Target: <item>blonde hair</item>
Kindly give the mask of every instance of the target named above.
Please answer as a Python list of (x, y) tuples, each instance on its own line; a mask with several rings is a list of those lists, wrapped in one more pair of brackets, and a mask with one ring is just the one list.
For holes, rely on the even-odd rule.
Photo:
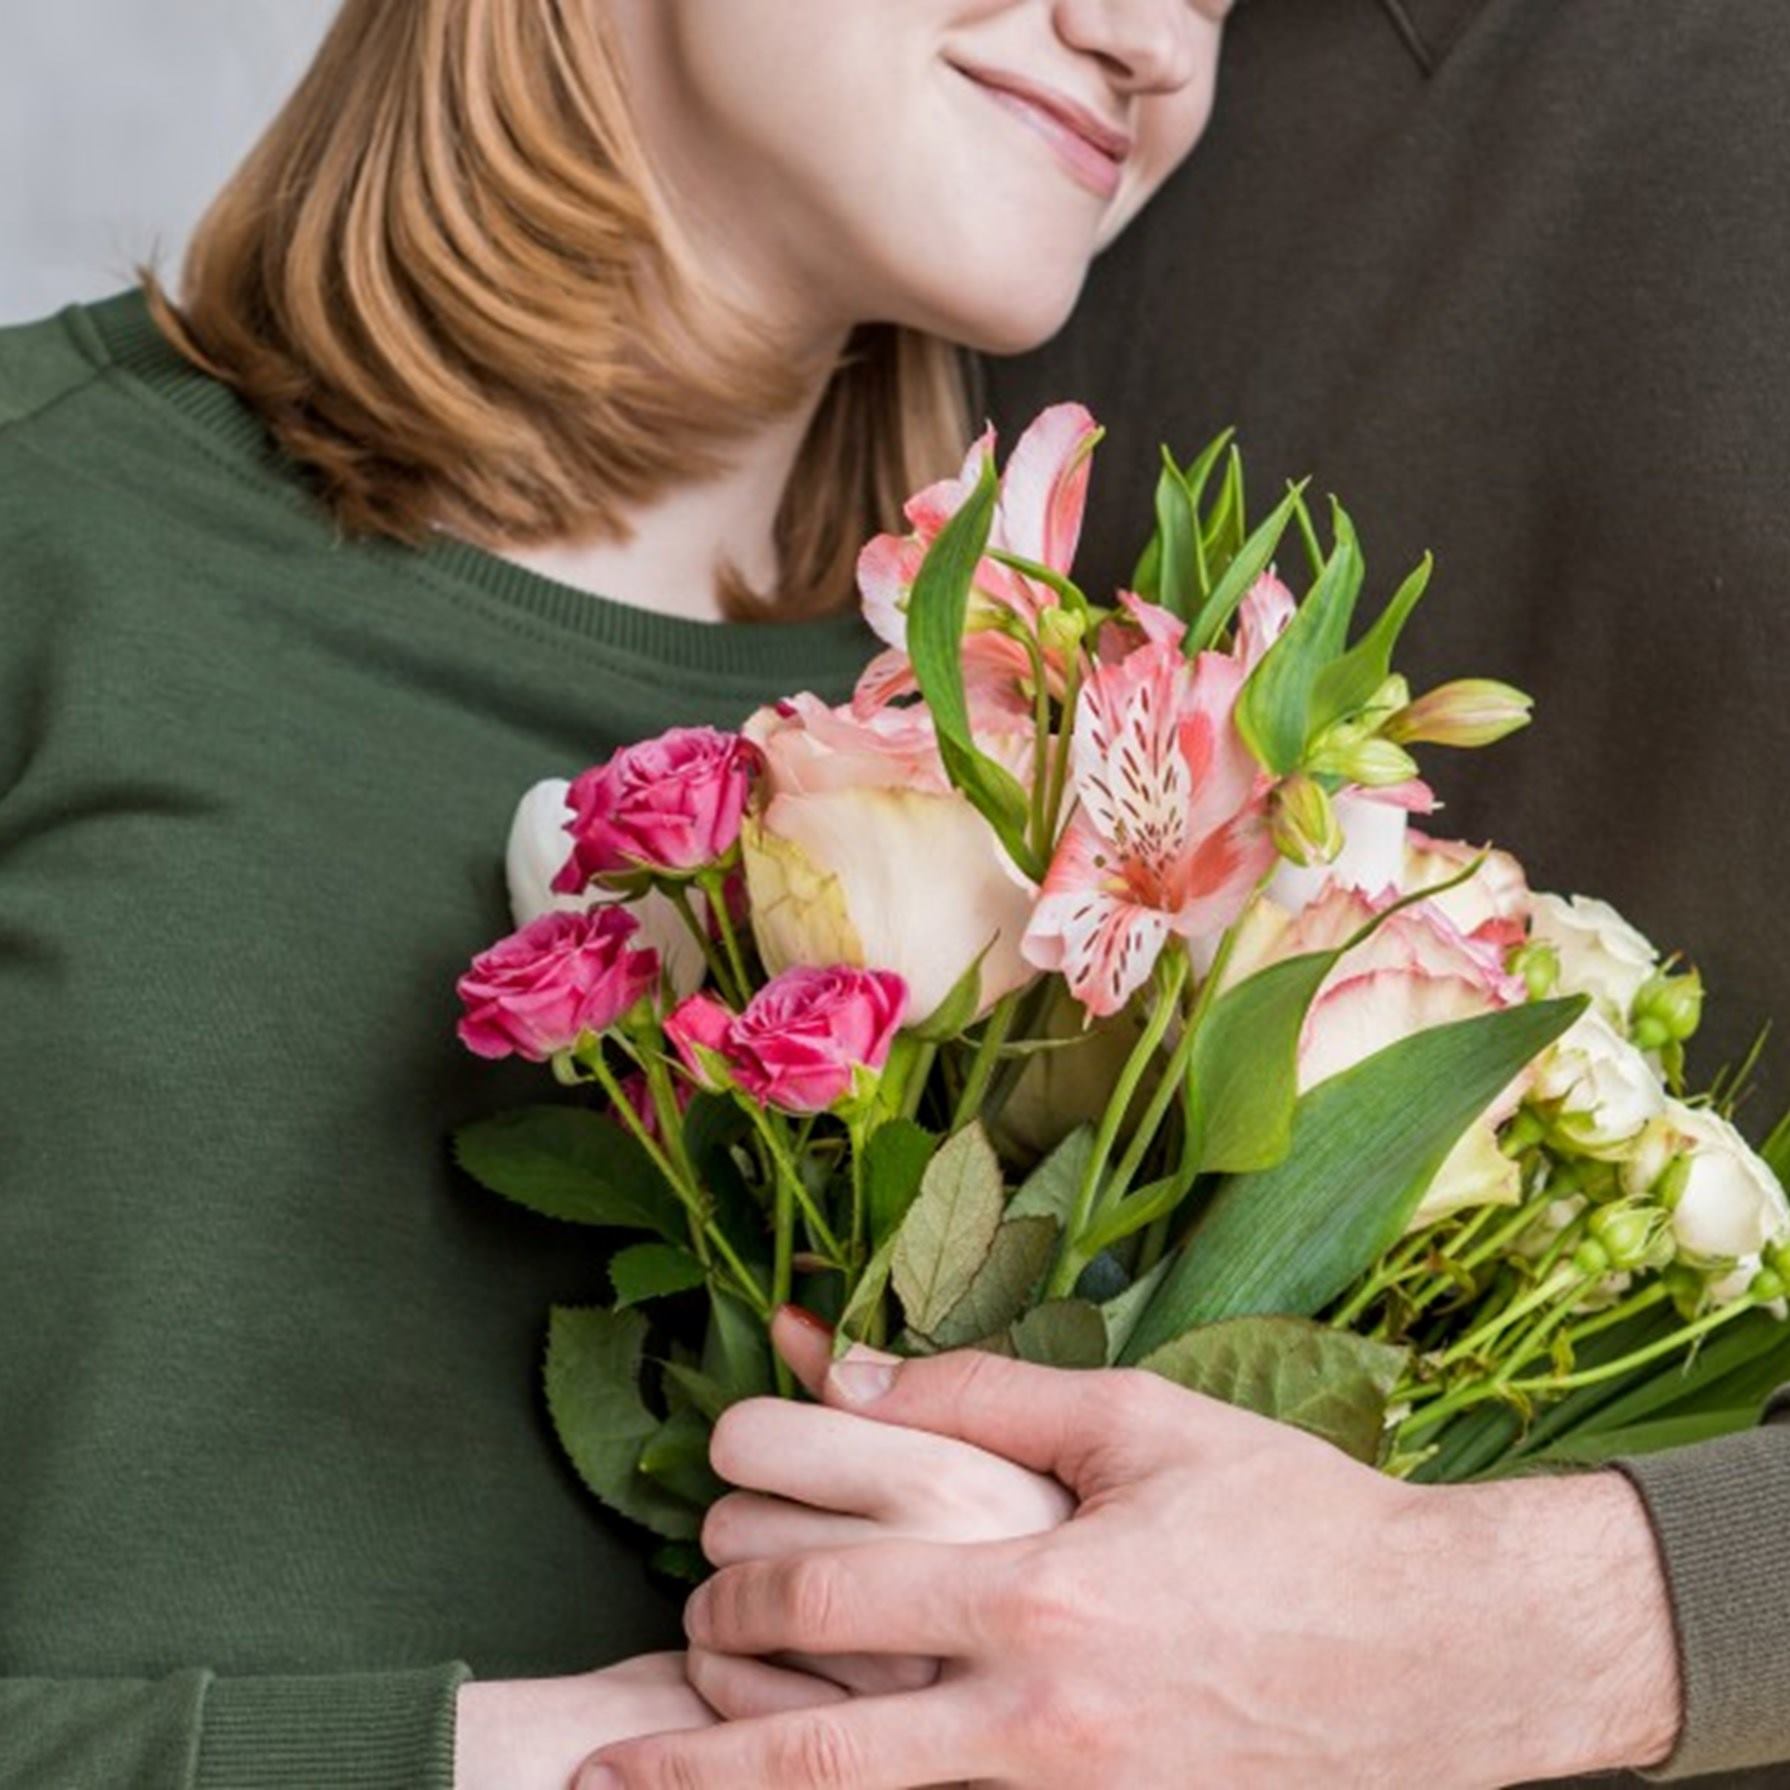
[[(183, 356), (236, 390), (305, 468), (343, 532), (421, 542), (436, 524), (484, 545), (626, 535), (625, 512), (726, 464), (722, 448), (797, 405), (827, 368), (794, 366), (753, 321), (703, 284), (699, 256), (681, 230), (634, 128), (600, 7), (591, 0), (346, 0), (304, 80), (205, 216), (187, 255), (178, 305), (142, 270), (156, 322)], [(850, 599), (856, 553), (870, 534), (895, 525), (905, 496), (957, 467), (970, 433), (963, 356), (944, 340), (889, 325), (865, 325), (833, 368), (775, 522), (781, 589), (757, 593), (726, 567), (721, 596), (729, 614), (795, 618), (838, 608)]]

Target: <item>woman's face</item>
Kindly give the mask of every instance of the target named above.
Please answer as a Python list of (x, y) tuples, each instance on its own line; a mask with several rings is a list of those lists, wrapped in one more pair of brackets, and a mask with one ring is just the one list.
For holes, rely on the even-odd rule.
[(1019, 352), (1050, 338), (1069, 316), (1089, 266), (1193, 148), (1210, 115), (1222, 20), (1232, 0), (607, 0), (646, 142), (696, 237), (756, 305), (796, 327), (834, 330), (867, 321), (895, 321), (995, 353)]

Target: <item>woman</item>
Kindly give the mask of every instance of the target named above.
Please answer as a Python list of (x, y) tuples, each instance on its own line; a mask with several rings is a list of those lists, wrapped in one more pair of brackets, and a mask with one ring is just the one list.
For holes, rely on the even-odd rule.
[[(0, 1784), (557, 1786), (601, 1742), (712, 1718), (669, 1656), (677, 1615), (562, 1468), (525, 1392), (544, 1302), (584, 1296), (592, 1266), (526, 1215), (494, 1211), (440, 1159), (443, 1133), (532, 1089), (463, 1059), (452, 1040), (453, 973), (505, 920), (497, 849), (518, 791), (676, 721), (727, 722), (789, 687), (843, 692), (867, 653), (852, 613), (851, 558), (908, 492), (957, 464), (967, 432), (956, 347), (1005, 352), (1043, 341), (1069, 313), (1089, 264), (1194, 144), (1208, 116), (1223, 0), (890, 0), (844, 8), (745, 0), (348, 0), (310, 74), (199, 231), (178, 303), (150, 287), (0, 335), (0, 1071), (0, 1298), (8, 1468), (0, 1497)], [(1003, 1480), (1019, 1512), (1042, 1491), (1016, 1471)]]

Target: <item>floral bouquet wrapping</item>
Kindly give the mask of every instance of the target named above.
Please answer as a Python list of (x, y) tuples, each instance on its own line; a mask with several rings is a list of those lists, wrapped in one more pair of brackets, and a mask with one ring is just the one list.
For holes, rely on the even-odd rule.
[[(859, 563), (865, 615), (887, 645), (844, 708), (798, 693), (733, 732), (681, 728), (525, 797), (509, 845), (517, 932), (479, 956), (458, 986), (471, 1050), (548, 1064), (565, 1095), (459, 1131), (459, 1162), (496, 1193), (589, 1233), (598, 1303), (552, 1312), (544, 1384), (557, 1433), (593, 1493), (667, 1539), (666, 1566), (695, 1567), (691, 1542), (719, 1485), (706, 1464), (709, 1427), (731, 1401), (791, 1386), (766, 1341), (775, 1309), (797, 1300), (855, 1339), (915, 1354), (968, 1346), (1065, 1367), (1131, 1364), (1309, 1430), (1400, 1476), (1453, 1479), (1674, 1444), (1746, 1425), (1790, 1368), (1785, 1128), (1754, 1152), (1730, 1122), (1747, 1070), (1687, 1098), (1683, 1047), (1700, 1020), (1702, 984), (1600, 902), (1532, 892), (1516, 858), (1433, 837), (1415, 748), (1485, 746), (1528, 721), (1528, 699), (1486, 679), (1411, 694), (1393, 659), (1431, 575), (1427, 560), (1358, 626), (1367, 570), (1350, 516), (1334, 503), (1323, 532), (1298, 486), (1251, 529), (1240, 457), (1226, 435), (1185, 468), (1165, 454), (1153, 537), (1128, 590), (1100, 605), (1070, 578), (1098, 429), (1079, 405), (1042, 414), (997, 475), (992, 433), (976, 444), (961, 475), (910, 500), (908, 534), (871, 541)], [(1302, 598), (1277, 569), (1304, 560)]]

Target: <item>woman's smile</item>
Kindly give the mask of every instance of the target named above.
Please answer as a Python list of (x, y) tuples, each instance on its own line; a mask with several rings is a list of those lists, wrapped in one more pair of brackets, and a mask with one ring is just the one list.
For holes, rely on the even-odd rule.
[(949, 65), (1003, 109), (1022, 121), (1054, 150), (1067, 173), (1100, 198), (1110, 200), (1118, 190), (1134, 144), (1130, 133), (1106, 122), (1078, 102), (1055, 90), (1006, 71), (954, 62)]

